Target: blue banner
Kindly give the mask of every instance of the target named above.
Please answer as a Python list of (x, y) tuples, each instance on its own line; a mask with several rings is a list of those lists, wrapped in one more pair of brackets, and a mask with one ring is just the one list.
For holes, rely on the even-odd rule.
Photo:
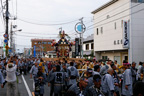
[(34, 57), (36, 57), (36, 46), (34, 46)]

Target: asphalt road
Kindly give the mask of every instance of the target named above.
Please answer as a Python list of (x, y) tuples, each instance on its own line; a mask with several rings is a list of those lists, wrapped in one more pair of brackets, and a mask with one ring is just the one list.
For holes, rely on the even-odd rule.
[[(33, 79), (30, 78), (30, 74), (26, 74), (28, 75), (23, 75), (23, 76), (25, 80), (25, 84), (24, 81), (21, 75), (19, 76), (18, 77), (18, 84), (17, 82), (18, 90), (18, 95), (21, 96), (31, 96), (28, 94), (28, 90), (31, 95), (32, 96), (33, 96), (34, 91), (33, 90)], [(4, 88), (0, 88), (0, 96), (6, 96), (7, 87), (7, 83)], [(47, 83), (46, 82), (45, 88), (45, 92), (44, 96), (49, 96), (49, 94), (50, 88), (49, 88)], [(26, 83), (28, 85), (26, 88)]]

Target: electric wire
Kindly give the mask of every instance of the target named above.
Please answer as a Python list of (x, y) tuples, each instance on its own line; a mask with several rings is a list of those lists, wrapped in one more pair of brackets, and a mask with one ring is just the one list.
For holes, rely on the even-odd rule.
[(72, 23), (78, 21), (78, 20), (71, 21), (63, 23), (55, 24), (44, 24), (36, 23), (25, 20), (18, 18), (18, 20), (28, 23), (36, 25), (42, 25), (47, 26), (51, 26), (64, 25)]
[(88, 29), (86, 30), (91, 30), (92, 29), (103, 25), (108, 24), (115, 21), (123, 18), (137, 13), (143, 11), (144, 11), (144, 8), (143, 8), (139, 10), (129, 14), (118, 18), (105, 23), (98, 25)]
[(95, 20), (100, 18), (106, 15), (107, 14), (112, 12), (119, 8), (123, 7), (124, 6), (129, 3), (129, 1), (127, 2), (126, 3), (121, 5), (117, 7), (113, 10), (111, 10), (103, 14), (96, 18), (92, 18)]
[[(118, 15), (126, 11), (128, 11), (128, 10), (138, 6), (142, 4), (141, 2), (140, 4), (138, 4), (134, 6), (132, 6), (132, 7), (122, 11), (111, 16), (109, 16), (111, 17), (107, 19), (109, 19)], [(106, 20), (108, 20), (106, 19), (108, 18), (104, 19), (100, 21), (89, 26), (88, 27), (88, 28), (102, 22)]]

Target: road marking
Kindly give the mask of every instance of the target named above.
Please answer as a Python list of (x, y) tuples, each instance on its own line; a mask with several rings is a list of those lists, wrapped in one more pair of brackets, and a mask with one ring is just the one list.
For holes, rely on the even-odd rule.
[(23, 75), (21, 75), (24, 83), (29, 96), (32, 96), (31, 92), (29, 88)]

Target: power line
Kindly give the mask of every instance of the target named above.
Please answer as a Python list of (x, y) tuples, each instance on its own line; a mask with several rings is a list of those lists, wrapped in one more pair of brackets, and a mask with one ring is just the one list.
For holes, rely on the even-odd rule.
[(144, 8), (142, 9), (141, 9), (135, 12), (129, 14), (116, 19), (110, 21), (99, 25), (93, 27), (86, 30), (90, 30), (97, 27), (110, 23), (123, 18), (129, 16), (133, 14), (135, 14), (139, 12), (144, 10)]
[(129, 1), (127, 2), (126, 3), (121, 5), (113, 10), (107, 12), (103, 14), (96, 18), (94, 18), (94, 20), (98, 19), (102, 17), (111, 12), (114, 11), (119, 8), (129, 3)]
[[(36, 33), (24, 32), (20, 32), (18, 33), (29, 34), (34, 34), (47, 35), (60, 35), (58, 34), (46, 34), (40, 33)], [(75, 35), (73, 33), (71, 34), (67, 34), (70, 35)]]
[[(122, 11), (116, 14), (112, 15), (109, 19), (118, 15), (128, 10), (138, 6), (142, 4), (141, 2), (140, 4), (138, 4), (134, 6), (132, 6), (132, 7)], [(106, 19), (108, 18), (104, 19), (100, 21), (89, 26), (88, 27), (88, 28), (95, 25), (96, 24), (100, 23), (106, 20), (108, 20)]]
[(18, 18), (19, 20), (27, 23), (38, 25), (51, 26), (64, 25), (75, 22), (75, 21), (79, 21), (77, 20), (71, 21), (63, 23), (53, 24), (44, 24), (36, 23), (28, 21)]

